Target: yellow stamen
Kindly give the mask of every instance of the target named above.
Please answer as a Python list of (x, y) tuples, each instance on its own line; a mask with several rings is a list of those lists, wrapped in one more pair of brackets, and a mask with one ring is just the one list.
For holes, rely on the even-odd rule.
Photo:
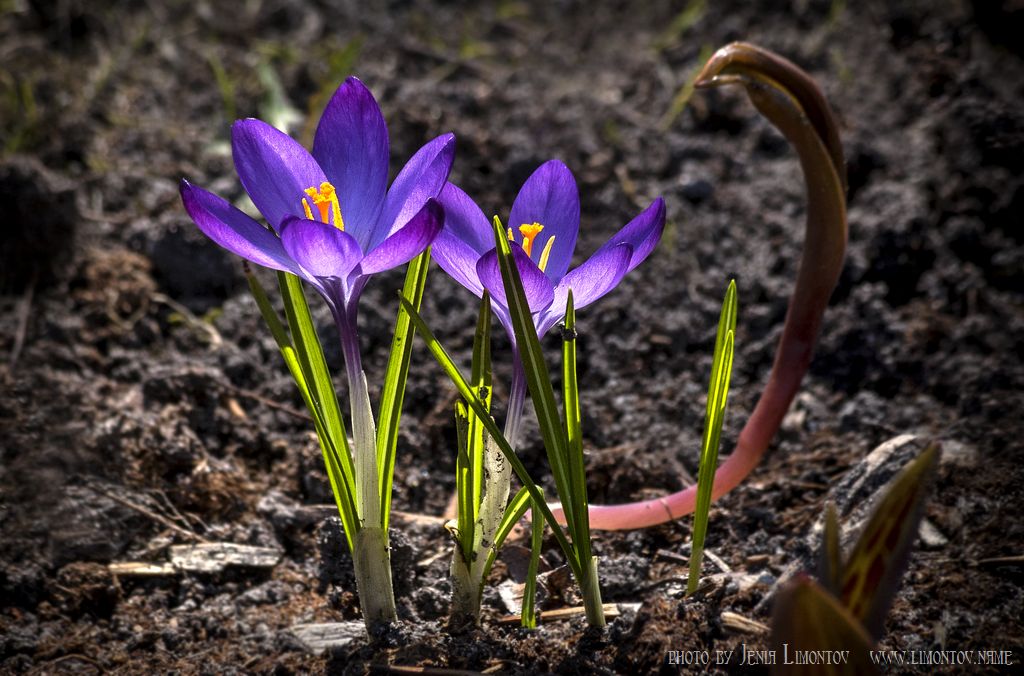
[(555, 236), (551, 236), (546, 243), (542, 252), (538, 265), (541, 271), (545, 271), (553, 244), (555, 240)]
[(523, 224), (518, 228), (523, 237), (522, 248), (528, 256), (531, 255), (533, 243), (537, 235), (543, 230), (543, 226), (536, 222), (529, 224)]
[(514, 241), (514, 233), (512, 228), (508, 226), (507, 232), (508, 240), (510, 241)]
[[(313, 186), (304, 191), (312, 200), (314, 205), (318, 208), (321, 222), (332, 224), (340, 230), (344, 231), (344, 223), (342, 217), (339, 200), (334, 186), (325, 180), (319, 187)], [(313, 220), (312, 212), (307, 200), (303, 198), (303, 208), (308, 219)]]

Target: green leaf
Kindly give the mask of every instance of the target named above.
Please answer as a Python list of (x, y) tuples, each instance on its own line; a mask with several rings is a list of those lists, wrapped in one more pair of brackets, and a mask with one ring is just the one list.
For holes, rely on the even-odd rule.
[(326, 430), (335, 447), (349, 495), (356, 496), (354, 473), (348, 441), (337, 397), (310, 311), (303, 292), (301, 279), (289, 273), (278, 272), (278, 280), (284, 303), (285, 311), (299, 363), (310, 386), (311, 397), (326, 425)]
[(305, 374), (287, 330), (272, 306), (263, 287), (246, 267), (246, 274), (250, 288), (262, 315), (276, 341), (288, 368), (312, 417), (324, 459), (328, 476), (343, 524), (345, 535), (350, 549), (354, 546), (355, 536), (359, 526), (354, 503), (354, 497), (349, 489), (350, 484), (345, 480), (337, 448), (328, 431), (328, 425), (322, 414), (320, 407), (315, 403)]
[(530, 477), (526, 469), (511, 447), (490, 415), (484, 402), (478, 397), (451, 358), (423, 320), (403, 297), (402, 302), (431, 353), (453, 383), (463, 398), (483, 423), (486, 429), (512, 467), (513, 470), (541, 511), (559, 543), (575, 576), (579, 576), (582, 572), (574, 550), (548, 506), (543, 501), (543, 493)]
[[(512, 253), (506, 233), (499, 219), (494, 217), (493, 227), (499, 263), (508, 305), (508, 309), (531, 397), (554, 478), (559, 499), (564, 504), (573, 504), (567, 461), (567, 443), (562, 417), (557, 408), (549, 374), (523, 286)], [(565, 509), (566, 521), (574, 543), (579, 541), (576, 520), (572, 509)], [(572, 557), (580, 565), (580, 560), (574, 544)]]
[(455, 406), (457, 445), (456, 473), (457, 515), (457, 539), (467, 566), (471, 566), (474, 540), (475, 521), (473, 517), (475, 507), (471, 504), (473, 491), (472, 463), (469, 456), (469, 416), (472, 415), (463, 401), (456, 401)]
[(735, 280), (729, 284), (720, 315), (716, 339), (707, 404), (701, 457), (698, 475), (698, 487), (695, 510), (693, 535), (687, 587), (687, 594), (693, 594), (698, 586), (706, 536), (721, 434), (732, 368), (737, 310), (737, 294)]
[(581, 418), (577, 373), (575, 315), (573, 294), (571, 288), (568, 293), (566, 312), (562, 326), (563, 348), (563, 398), (565, 413), (565, 427), (567, 443), (566, 454), (566, 465), (568, 470), (569, 502), (563, 504), (573, 511), (573, 522), (576, 528), (573, 532), (573, 540), (578, 550), (581, 563), (588, 562), (591, 556), (588, 504), (582, 441)]
[[(386, 533), (389, 525), (394, 469), (401, 413), (411, 360), (412, 344), (414, 330), (404, 307), (399, 307), (384, 383), (381, 395), (376, 443), (377, 447), (378, 484), (381, 488), (381, 511), (382, 527)], [(428, 249), (409, 263), (402, 293), (402, 297), (408, 300), (418, 311), (424, 294), (430, 254)]]
[[(492, 373), (490, 344), (491, 316), (490, 297), (486, 289), (482, 297), (474, 339), (471, 373), (471, 382), (480, 399), (486, 404), (489, 411), (492, 395)], [(483, 489), (484, 475), (485, 432), (482, 424), (476, 415), (470, 414), (468, 434), (469, 450), (472, 472), (472, 518), (475, 523)]]
[(536, 586), (540, 554), (543, 538), (543, 521), (535, 505), (532, 514), (531, 537), (531, 549), (523, 595), (521, 611), (521, 626), (530, 629), (536, 628), (537, 624), (536, 599)]
[(900, 579), (909, 560), (909, 554), (923, 514), (925, 497), (937, 470), (940, 452), (938, 444), (933, 442), (900, 473), (878, 504), (843, 567), (840, 589), (840, 600), (876, 639), (882, 635), (885, 617), (898, 589)]

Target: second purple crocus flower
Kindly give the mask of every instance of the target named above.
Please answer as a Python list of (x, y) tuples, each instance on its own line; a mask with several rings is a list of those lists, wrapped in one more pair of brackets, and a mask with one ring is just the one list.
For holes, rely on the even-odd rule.
[[(590, 304), (616, 287), (626, 274), (647, 258), (659, 241), (665, 222), (665, 203), (660, 197), (615, 234), (586, 261), (573, 270), (569, 269), (580, 225), (580, 205), (577, 185), (571, 172), (562, 161), (550, 160), (539, 167), (525, 182), (513, 203), (508, 222), (508, 236), (538, 333), (541, 337), (564, 316), (569, 289), (573, 291), (574, 305), (578, 309)], [(449, 182), (440, 193), (439, 200), (444, 208), (445, 226), (433, 244), (432, 254), (435, 260), (450, 276), (479, 297), (486, 288), (491, 296), (495, 313), (511, 338), (515, 342), (490, 221), (468, 195)], [(526, 387), (521, 365), (516, 355), (506, 428), (506, 437), (514, 447)]]
[[(569, 288), (573, 291), (575, 308), (579, 309), (595, 301), (616, 287), (626, 274), (646, 259), (659, 241), (665, 222), (665, 203), (660, 197), (612, 237), (587, 260), (574, 270), (569, 269), (580, 225), (579, 194), (573, 175), (565, 164), (557, 160), (550, 160), (539, 167), (525, 182), (513, 204), (508, 222), (508, 234), (538, 332), (542, 336), (564, 316)], [(445, 224), (433, 247), (433, 258), (450, 276), (479, 297), (486, 288), (494, 301), (496, 313), (511, 337), (511, 326), (490, 221), (466, 193), (449, 182), (438, 197), (445, 211)]]

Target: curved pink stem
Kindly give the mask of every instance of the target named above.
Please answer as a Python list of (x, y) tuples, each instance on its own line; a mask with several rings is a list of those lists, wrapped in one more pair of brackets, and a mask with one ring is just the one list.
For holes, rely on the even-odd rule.
[[(806, 234), (796, 285), (790, 299), (783, 331), (768, 381), (753, 412), (741, 432), (734, 451), (716, 472), (711, 496), (714, 501), (735, 487), (756, 467), (778, 429), (809, 366), (825, 307), (841, 273), (847, 236), (845, 167), (835, 119), (822, 93), (809, 75), (792, 63), (761, 48), (745, 43), (733, 43), (715, 52), (698, 77), (695, 86), (703, 88), (733, 83), (743, 84), (756, 108), (784, 134), (798, 152), (807, 190)], [(698, 488), (694, 486), (662, 498), (618, 505), (589, 505), (590, 528), (605, 530), (637, 529), (657, 525), (693, 512)], [(552, 504), (552, 512), (564, 523), (560, 506)]]

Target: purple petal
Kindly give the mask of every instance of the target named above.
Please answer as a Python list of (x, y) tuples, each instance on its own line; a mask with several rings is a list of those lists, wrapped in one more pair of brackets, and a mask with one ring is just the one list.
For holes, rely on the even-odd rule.
[(573, 175), (566, 165), (558, 160), (550, 160), (542, 165), (527, 179), (513, 203), (508, 224), (512, 230), (517, 242), (522, 242), (519, 228), (522, 224), (540, 223), (544, 228), (535, 241), (531, 253), (532, 258), (539, 261), (544, 248), (551, 236), (555, 237), (545, 271), (552, 283), (557, 283), (565, 274), (568, 269), (576, 242), (580, 221), (580, 207), (578, 190)]
[(304, 213), (302, 202), (307, 188), (318, 187), (327, 179), (319, 165), (301, 145), (286, 134), (259, 120), (248, 119), (236, 121), (232, 128), (232, 145), (235, 167), (243, 186), (256, 206), (274, 228), (280, 231), (285, 220), (291, 216), (301, 217)]
[(381, 215), (368, 241), (371, 249), (403, 226), (422, 209), (428, 199), (437, 197), (446, 182), (454, 158), (455, 138), (451, 133), (437, 137), (419, 149), (400, 172), (387, 193)]
[(595, 301), (616, 287), (626, 274), (633, 252), (632, 247), (626, 243), (621, 243), (611, 247), (603, 247), (581, 265), (568, 273), (555, 287), (553, 300), (548, 312), (560, 315), (564, 314), (567, 301), (568, 291), (572, 289), (574, 300), (574, 307), (579, 309)]
[(284, 248), (303, 269), (315, 277), (345, 279), (360, 261), (362, 257), (362, 252), (356, 240), (349, 234), (331, 225), (320, 222), (296, 218), (287, 219), (283, 227), (281, 239)]
[(406, 225), (386, 239), (365, 257), (360, 265), (362, 274), (367, 275), (387, 270), (407, 262), (424, 251), (434, 240), (444, 224), (444, 211), (438, 202), (433, 199), (429, 199), (419, 213), (410, 220)]
[[(462, 240), (444, 228), (434, 241), (431, 251), (432, 258), (447, 274), (464, 287), (479, 297), (483, 295), (483, 286), (477, 273), (476, 263), (480, 258), (480, 254)], [(447, 220), (447, 208), (445, 211)]]
[(465, 243), (476, 255), (473, 262), (486, 252), (495, 247), (492, 225), (478, 206), (466, 193), (452, 183), (446, 183), (439, 195), (438, 200), (444, 208), (445, 217), (444, 232)]
[(614, 247), (623, 243), (629, 244), (632, 248), (632, 254), (626, 272), (631, 271), (648, 257), (660, 240), (665, 225), (666, 211), (664, 200), (659, 197), (641, 213), (614, 235), (608, 241), (601, 249)]
[(203, 233), (220, 246), (256, 264), (276, 270), (298, 273), (298, 268), (286, 252), (279, 238), (272, 232), (218, 196), (182, 180), (180, 186), (180, 193), (185, 209)]
[(387, 127), (380, 109), (370, 91), (357, 78), (349, 77), (337, 90), (326, 107), (317, 128), (313, 146), (313, 155), (336, 190), (339, 199), (346, 232), (365, 244), (382, 208), (387, 184), (389, 156), (389, 141)]
[[(553, 286), (550, 280), (518, 245), (513, 245), (512, 250), (514, 259), (521, 277), (531, 313), (540, 312), (549, 306), (553, 298)], [(507, 300), (496, 249), (492, 249), (481, 257), (476, 266), (478, 276), (482, 284), (490, 293), (495, 302), (501, 306), (508, 307)]]

